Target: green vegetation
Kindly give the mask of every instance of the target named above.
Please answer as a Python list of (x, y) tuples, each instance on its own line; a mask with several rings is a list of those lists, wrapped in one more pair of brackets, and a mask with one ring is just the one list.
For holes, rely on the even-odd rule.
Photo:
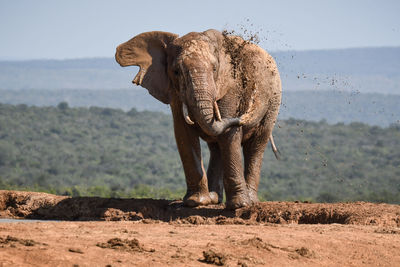
[[(64, 102), (55, 107), (34, 107), (0, 104), (0, 189), (34, 190), (76, 196), (131, 197), (177, 198), (183, 197), (185, 185), (183, 173), (173, 134), (171, 115), (146, 111), (142, 112), (132, 109), (127, 112), (115, 109), (94, 107), (88, 108), (71, 108)], [(330, 125), (324, 121), (312, 122), (289, 119), (279, 121), (274, 132), (275, 140), (282, 154), (282, 160), (276, 161), (269, 147), (265, 153), (260, 185), (259, 195), (262, 200), (308, 200), (328, 202), (358, 200), (395, 203), (400, 203), (400, 128), (399, 124), (384, 128), (358, 123)], [(204, 149), (204, 157), (208, 159), (208, 151)]]

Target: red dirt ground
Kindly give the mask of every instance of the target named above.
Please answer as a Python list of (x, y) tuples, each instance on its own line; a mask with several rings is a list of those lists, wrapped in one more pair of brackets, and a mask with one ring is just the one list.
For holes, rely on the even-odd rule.
[(400, 266), (400, 205), (366, 203), (364, 202), (327, 204), (286, 202), (263, 202), (252, 207), (231, 211), (225, 210), (223, 205), (192, 208), (183, 207), (181, 201), (137, 199), (72, 198), (42, 193), (7, 191), (0, 191), (0, 218), (18, 218), (62, 221), (28, 222), (0, 222), (0, 266), (211, 266), (206, 264), (233, 266)]

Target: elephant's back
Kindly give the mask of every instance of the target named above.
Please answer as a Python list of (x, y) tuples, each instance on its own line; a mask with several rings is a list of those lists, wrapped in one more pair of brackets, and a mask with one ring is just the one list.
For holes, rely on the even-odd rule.
[(243, 48), (243, 60), (241, 66), (243, 68), (243, 72), (247, 74), (250, 82), (252, 81), (261, 84), (266, 83), (264, 82), (274, 83), (279, 80), (280, 83), (280, 77), (277, 65), (274, 59), (269, 53), (259, 46), (255, 44), (250, 43)]
[[(281, 102), (281, 81), (276, 62), (269, 53), (257, 45), (247, 42), (242, 46), (241, 55), (241, 60), (237, 67), (237, 82), (236, 95), (240, 96), (237, 115), (242, 117), (244, 124), (243, 128), (244, 140), (251, 137), (253, 133), (258, 131), (259, 127), (263, 127), (262, 124), (272, 124), (276, 120), (276, 116)], [(267, 119), (268, 122), (262, 121)]]
[(270, 54), (257, 45), (243, 40), (242, 38), (235, 36), (229, 36), (225, 48), (230, 58), (232, 76), (234, 79), (234, 85), (222, 99), (218, 103), (224, 116), (231, 117), (241, 117), (245, 123), (244, 132), (251, 131), (243, 134), (250, 134), (261, 122), (264, 117), (268, 114), (269, 110), (278, 110), (281, 99), (281, 82), (279, 73), (276, 62)]

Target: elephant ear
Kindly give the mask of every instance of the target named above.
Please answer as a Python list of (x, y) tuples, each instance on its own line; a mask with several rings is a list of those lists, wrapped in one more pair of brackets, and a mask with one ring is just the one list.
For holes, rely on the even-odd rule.
[(146, 32), (138, 35), (117, 47), (115, 58), (118, 63), (122, 66), (139, 66), (139, 71), (132, 82), (136, 84), (148, 89), (149, 93), (157, 99), (166, 104), (170, 104), (170, 94), (168, 90), (167, 62), (166, 47), (179, 36), (172, 33), (156, 31), (151, 32)]

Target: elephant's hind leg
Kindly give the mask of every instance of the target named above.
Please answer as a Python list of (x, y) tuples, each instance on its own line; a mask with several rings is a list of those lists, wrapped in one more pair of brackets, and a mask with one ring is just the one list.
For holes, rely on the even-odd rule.
[(207, 172), (208, 184), (208, 188), (210, 193), (211, 199), (213, 204), (222, 203), (223, 199), (223, 169), (221, 155), (218, 143), (207, 143), (210, 151), (210, 157), (209, 164)]
[(272, 131), (272, 127), (267, 125), (263, 127), (256, 132), (255, 132), (253, 136), (243, 144), (244, 164), (245, 169), (244, 174), (249, 194), (250, 200), (254, 203), (258, 203), (258, 189), (263, 158), (264, 151), (268, 142), (268, 139)]

